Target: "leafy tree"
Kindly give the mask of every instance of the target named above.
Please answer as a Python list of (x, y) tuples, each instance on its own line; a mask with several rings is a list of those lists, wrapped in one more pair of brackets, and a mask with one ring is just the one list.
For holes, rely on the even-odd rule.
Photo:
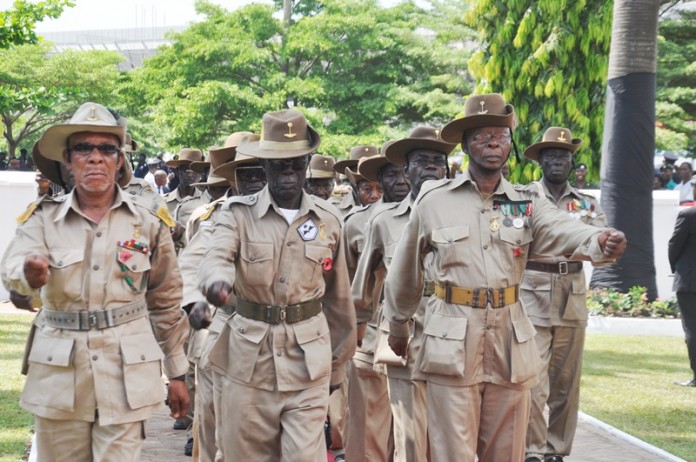
[(18, 45), (28, 43), (36, 43), (38, 39), (34, 30), (35, 24), (47, 18), (58, 18), (65, 8), (74, 6), (74, 2), (70, 0), (47, 0), (36, 2), (29, 2), (25, 0), (15, 0), (12, 10), (4, 11), (0, 11), (0, 49), (8, 48), (12, 45)]
[(37, 44), (16, 46), (6, 49), (0, 49), (0, 62), (4, 63), (0, 70), (0, 117), (3, 127), (3, 134), (10, 156), (14, 156), (16, 148), (21, 144), (29, 150), (32, 143), (47, 126), (67, 119), (82, 102), (92, 100), (107, 105), (111, 103), (113, 90), (118, 78), (118, 63), (123, 59), (119, 53), (107, 51), (68, 51), (58, 54), (50, 54), (52, 46), (44, 41)]
[[(539, 141), (545, 129), (550, 126), (565, 126), (571, 128), (573, 135), (582, 138), (584, 142), (576, 157), (576, 162), (583, 162), (588, 165), (590, 178), (594, 180), (598, 175), (604, 112), (604, 99), (612, 13), (612, 0), (507, 0), (477, 0), (466, 14), (467, 22), (479, 30), (482, 46), (472, 57), (468, 68), (477, 81), (476, 92), (499, 92), (514, 106), (521, 122), (515, 136), (517, 143), (523, 146)], [(540, 178), (540, 169), (533, 162), (524, 162), (519, 166), (513, 158), (510, 180), (524, 183)]]
[(657, 115), (656, 146), (659, 149), (688, 152), (690, 156), (696, 157), (696, 11), (672, 9), (672, 14), (660, 21), (659, 26), (657, 67), (657, 96), (656, 111)]
[[(324, 143), (324, 152), (342, 158), (350, 145), (373, 140), (377, 142), (403, 134), (415, 123), (429, 122), (440, 125), (458, 111), (457, 96), (469, 91), (469, 81), (463, 70), (467, 56), (462, 47), (452, 46), (472, 35), (452, 11), (457, 6), (454, 0), (432, 2), (436, 8), (425, 10), (408, 1), (389, 8), (381, 8), (375, 0), (305, 0), (286, 2), (278, 0), (275, 5), (252, 4), (232, 12), (204, 1), (198, 1), (195, 8), (207, 18), (173, 37), (173, 44), (163, 48), (141, 68), (125, 75), (119, 92), (130, 119), (148, 120), (162, 144), (173, 149), (183, 145), (206, 146), (220, 142), (231, 131), (258, 129), (262, 113), (287, 107), (289, 102), (303, 109), (310, 120), (323, 133), (341, 142)], [(279, 19), (276, 12), (287, 4), (289, 12)]]

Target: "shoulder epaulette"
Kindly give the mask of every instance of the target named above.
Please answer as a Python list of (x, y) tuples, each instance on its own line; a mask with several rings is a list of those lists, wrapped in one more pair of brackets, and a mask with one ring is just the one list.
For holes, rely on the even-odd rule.
[(372, 204), (367, 204), (369, 205), (364, 205), (356, 206), (352, 207), (347, 214), (343, 217), (343, 222), (347, 221), (350, 217), (358, 213), (360, 213), (368, 209), (369, 209)]
[(224, 207), (230, 208), (234, 205), (244, 205), (251, 206), (257, 203), (257, 199), (256, 195), (248, 195), (244, 196), (233, 196), (226, 199), (224, 203)]
[(207, 204), (206, 207), (205, 212), (200, 215), (199, 221), (207, 221), (212, 215), (214, 211), (226, 201), (227, 197), (222, 197), (218, 199)]
[(376, 210), (375, 210), (373, 214), (368, 221), (370, 223), (374, 222), (377, 217), (388, 211), (392, 211), (399, 206), (400, 202), (399, 201), (395, 202), (383, 203), (383, 205)]
[(344, 221), (341, 213), (338, 209), (336, 205), (326, 200), (324, 200), (315, 196), (311, 196), (317, 206), (318, 207), (328, 212), (336, 218), (340, 222)]
[(424, 197), (433, 191), (447, 185), (451, 184), (451, 179), (442, 179), (440, 180), (431, 180), (424, 183), (421, 188), (417, 197), (414, 202), (414, 205), (419, 203)]
[(150, 213), (155, 216), (164, 224), (169, 227), (173, 227), (177, 224), (166, 206), (142, 196), (129, 196), (130, 201), (135, 205), (145, 209)]
[(516, 191), (526, 195), (527, 198), (530, 199), (541, 197), (543, 196), (540, 193), (541, 186), (538, 182), (534, 182), (526, 185), (520, 184), (513, 184), (513, 187)]
[(26, 222), (31, 216), (39, 207), (43, 202), (57, 202), (55, 203), (63, 202), (67, 196), (62, 196), (54, 198), (47, 195), (43, 195), (28, 205), (27, 209), (19, 215), (16, 219), (18, 224), (22, 224)]

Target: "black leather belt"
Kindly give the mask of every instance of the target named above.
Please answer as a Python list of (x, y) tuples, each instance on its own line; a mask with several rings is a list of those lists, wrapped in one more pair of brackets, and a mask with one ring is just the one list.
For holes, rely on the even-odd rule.
[(318, 300), (314, 300), (293, 305), (267, 305), (236, 299), (236, 310), (237, 314), (247, 318), (264, 322), (271, 324), (277, 324), (284, 322), (289, 324), (299, 322), (310, 318), (319, 314), (322, 310), (322, 303)]
[(552, 263), (548, 263), (529, 260), (526, 265), (526, 269), (564, 275), (566, 274), (579, 273), (583, 268), (583, 263), (579, 261), (565, 261)]
[(119, 325), (147, 315), (147, 306), (145, 300), (139, 300), (133, 303), (116, 308), (106, 310), (102, 309), (73, 311), (66, 311), (43, 309), (44, 319), (48, 325), (55, 328), (82, 331), (88, 331), (92, 329), (100, 330)]

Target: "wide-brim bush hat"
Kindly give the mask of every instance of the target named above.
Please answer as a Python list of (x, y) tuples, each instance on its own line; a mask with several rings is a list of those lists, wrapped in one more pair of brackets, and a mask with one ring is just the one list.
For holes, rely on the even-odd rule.
[(573, 138), (571, 130), (563, 127), (549, 127), (544, 133), (541, 141), (531, 145), (525, 149), (524, 156), (528, 159), (538, 161), (541, 150), (551, 148), (558, 148), (570, 151), (573, 156), (580, 147), (582, 140), (578, 138)]
[(251, 142), (247, 141), (238, 145), (237, 152), (258, 158), (269, 159), (286, 159), (300, 157), (316, 151), (320, 144), (320, 136), (308, 123), (304, 116), (300, 111), (293, 109), (264, 113), (262, 120), (262, 130), (259, 140)]
[(465, 132), (472, 129), (486, 127), (508, 127), (513, 132), (518, 124), (518, 120), (512, 105), (506, 103), (502, 95), (495, 93), (490, 94), (472, 95), (466, 100), (464, 110), (464, 116), (448, 123), (443, 129), (441, 135), (444, 141), (457, 144), (460, 143)]

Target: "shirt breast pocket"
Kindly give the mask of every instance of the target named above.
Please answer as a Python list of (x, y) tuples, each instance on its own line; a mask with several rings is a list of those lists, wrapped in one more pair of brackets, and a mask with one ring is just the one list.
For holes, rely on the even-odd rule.
[(149, 270), (151, 269), (151, 264), (148, 255), (140, 252), (127, 250), (117, 246), (117, 253), (116, 257), (118, 266), (120, 271), (120, 289), (125, 300), (131, 299), (133, 294), (143, 293), (147, 287)]
[(436, 257), (439, 262), (439, 267), (444, 268), (455, 266), (467, 266), (466, 260), (467, 256), (466, 241), (471, 233), (467, 224), (462, 226), (446, 227), (433, 230), (431, 239), (434, 246), (437, 250), (437, 255)]
[(332, 252), (330, 247), (316, 244), (305, 244), (305, 266), (302, 279), (310, 281), (310, 288), (317, 284), (311, 284), (311, 280), (314, 281), (322, 275), (324, 270), (324, 264), (327, 258), (332, 258)]
[(519, 228), (502, 226), (499, 231), (500, 240), (504, 241), (514, 247), (521, 247), (525, 246), (531, 242), (533, 238), (531, 229), (526, 227)]
[(49, 256), (49, 263), (50, 275), (48, 284), (45, 287), (47, 298), (59, 303), (65, 300), (74, 301), (80, 299), (82, 291), (82, 279), (84, 253), (82, 249), (55, 249)]
[(252, 286), (269, 287), (273, 280), (273, 262), (274, 254), (273, 243), (257, 242), (242, 241), (240, 247), (240, 261), (245, 285)]

